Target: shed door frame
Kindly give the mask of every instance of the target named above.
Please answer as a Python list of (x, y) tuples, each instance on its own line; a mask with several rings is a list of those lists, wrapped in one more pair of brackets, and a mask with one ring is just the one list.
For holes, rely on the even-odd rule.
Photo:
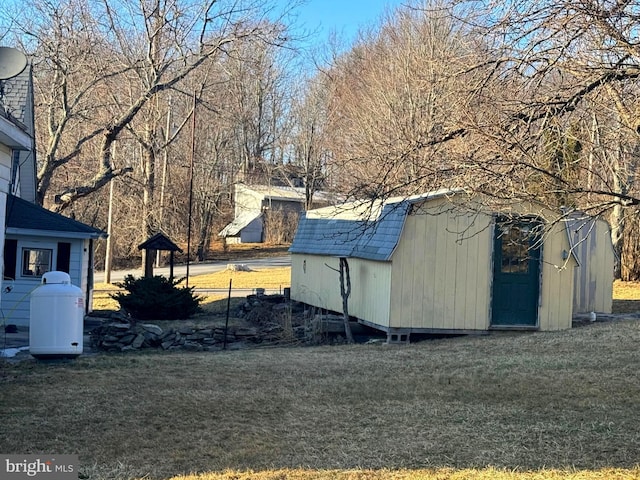
[(530, 216), (513, 217), (497, 216), (494, 221), (491, 317), (490, 326), (497, 329), (509, 328), (532, 329), (538, 328), (542, 269), (541, 263), (542, 255), (543, 222), (538, 218)]

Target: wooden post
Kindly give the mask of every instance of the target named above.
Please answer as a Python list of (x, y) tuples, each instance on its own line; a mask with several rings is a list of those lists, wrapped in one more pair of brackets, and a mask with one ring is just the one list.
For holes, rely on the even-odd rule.
[(144, 276), (145, 278), (149, 278), (153, 277), (154, 254), (154, 251), (151, 249), (145, 249), (146, 254), (145, 257)]
[(174, 274), (174, 252), (172, 249), (170, 252), (170, 277), (169, 275), (170, 282), (173, 282)]

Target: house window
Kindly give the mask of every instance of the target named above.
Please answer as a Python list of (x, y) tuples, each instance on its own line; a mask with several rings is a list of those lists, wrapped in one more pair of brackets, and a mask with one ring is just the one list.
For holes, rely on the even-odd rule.
[(51, 270), (52, 250), (50, 249), (26, 248), (22, 248), (22, 277), (40, 277), (45, 273)]

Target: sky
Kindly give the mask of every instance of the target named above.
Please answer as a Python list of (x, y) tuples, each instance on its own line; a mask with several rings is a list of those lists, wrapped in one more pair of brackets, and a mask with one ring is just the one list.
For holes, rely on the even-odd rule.
[[(408, 0), (303, 0), (303, 4), (296, 8), (298, 24), (303, 25), (306, 31), (314, 32), (313, 43), (323, 44), (327, 42), (333, 31), (349, 44), (353, 42), (359, 29), (374, 25), (387, 10), (394, 9)], [(281, 4), (288, 4), (288, 0), (280, 0)]]

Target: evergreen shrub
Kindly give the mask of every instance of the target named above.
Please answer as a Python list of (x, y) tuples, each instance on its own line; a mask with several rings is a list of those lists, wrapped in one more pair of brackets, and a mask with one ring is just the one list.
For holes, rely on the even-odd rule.
[(116, 284), (128, 293), (121, 292), (111, 295), (120, 305), (126, 311), (135, 319), (146, 320), (154, 319), (163, 320), (187, 319), (199, 311), (202, 298), (195, 295), (192, 287), (178, 287), (182, 279), (171, 281), (164, 276), (144, 277), (136, 278), (131, 275), (127, 275), (123, 282)]

